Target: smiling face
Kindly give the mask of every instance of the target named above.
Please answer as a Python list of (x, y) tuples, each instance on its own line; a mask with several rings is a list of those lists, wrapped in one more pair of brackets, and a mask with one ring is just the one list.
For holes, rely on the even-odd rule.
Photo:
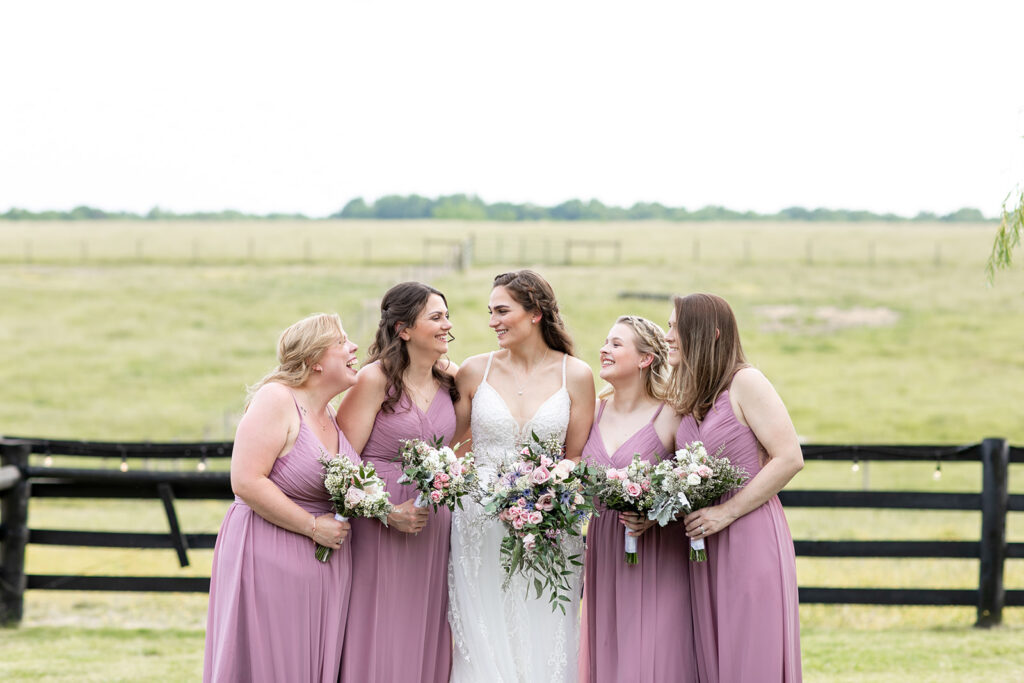
[(416, 319), (413, 325), (401, 331), (400, 336), (405, 340), (410, 352), (414, 349), (430, 353), (436, 353), (439, 357), (448, 352), (449, 338), (449, 333), (452, 328), (449, 318), (448, 309), (443, 298), (437, 294), (431, 294)]
[(322, 367), (324, 378), (336, 381), (340, 392), (345, 390), (355, 384), (357, 375), (358, 359), (356, 353), (359, 347), (353, 341), (349, 340), (343, 329), (341, 336), (325, 351), (317, 362)]
[(506, 348), (528, 338), (531, 334), (538, 333), (536, 326), (533, 322), (533, 318), (539, 318), (540, 313), (528, 311), (514, 299), (505, 287), (498, 286), (493, 288), (490, 296), (488, 308), (490, 315), (489, 326), (496, 332), (499, 348)]
[(674, 305), (669, 315), (668, 328), (664, 338), (669, 347), (669, 351), (667, 359), (669, 365), (673, 367), (678, 367), (681, 361), (680, 346), (680, 339), (677, 326), (677, 315), (675, 306)]
[(614, 385), (616, 379), (623, 378), (630, 375), (638, 375), (642, 366), (650, 360), (649, 353), (645, 356), (638, 351), (636, 343), (636, 335), (632, 328), (623, 323), (617, 323), (610, 330), (604, 344), (600, 350), (600, 359), (601, 365), (599, 376), (604, 380)]

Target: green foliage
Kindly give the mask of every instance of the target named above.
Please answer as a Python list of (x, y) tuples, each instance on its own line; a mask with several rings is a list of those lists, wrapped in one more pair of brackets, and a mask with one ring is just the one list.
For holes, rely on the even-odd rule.
[(986, 271), (990, 285), (994, 281), (996, 270), (1007, 269), (1012, 265), (1012, 253), (1019, 246), (1024, 228), (1024, 191), (1021, 191), (1017, 199), (1017, 205), (1008, 208), (1007, 204), (1011, 201), (1012, 193), (1004, 200), (1001, 215), (1001, 221), (994, 240), (992, 250), (986, 265)]

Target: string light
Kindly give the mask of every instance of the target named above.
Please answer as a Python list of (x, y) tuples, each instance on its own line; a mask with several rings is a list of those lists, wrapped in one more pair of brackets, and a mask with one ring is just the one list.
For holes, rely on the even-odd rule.
[(122, 456), (122, 458), (120, 466), (120, 471), (123, 472), (127, 472), (129, 468), (128, 465), (126, 456)]
[(941, 465), (937, 460), (935, 469), (933, 473), (933, 479), (940, 480), (942, 476)]
[(856, 472), (860, 469), (859, 461), (856, 457), (853, 461), (851, 468), (851, 471)]
[(198, 472), (204, 472), (207, 467), (206, 459), (205, 454), (197, 464), (196, 468)]
[(43, 461), (43, 466), (46, 467), (51, 467), (53, 463), (53, 459), (51, 455), (50, 454), (46, 454)]

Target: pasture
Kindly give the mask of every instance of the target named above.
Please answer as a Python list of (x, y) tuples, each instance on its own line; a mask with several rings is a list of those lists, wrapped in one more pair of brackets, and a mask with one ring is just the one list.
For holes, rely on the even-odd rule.
[[(666, 301), (619, 298), (620, 292), (716, 292), (736, 309), (748, 358), (774, 382), (806, 442), (956, 444), (996, 435), (1024, 445), (1024, 299), (1024, 268), (1001, 274), (991, 289), (984, 282), (984, 264), (995, 228), (987, 225), (708, 223), (507, 224), (323, 222), (223, 223), (0, 223), (0, 339), (6, 351), (0, 359), (0, 432), (9, 435), (132, 441), (231, 439), (245, 389), (273, 365), (277, 332), (311, 311), (338, 311), (363, 355), (372, 337), (379, 295), (393, 282), (422, 275), (420, 262), (444, 257), (444, 244), (424, 245), (424, 238), (474, 241), (475, 258), (468, 270), (433, 273), (429, 281), (447, 294), (454, 328), (453, 361), (495, 348), (485, 308), (492, 275), (521, 266), (536, 267), (552, 282), (581, 357), (597, 369), (597, 351), (617, 314), (638, 313), (664, 324), (670, 307)], [(0, 676), (6, 679), (93, 680), (194, 680), (201, 666), (206, 597), (33, 591), (26, 596), (26, 618), (20, 630), (0, 632)], [(972, 630), (973, 609), (803, 605), (801, 610), (805, 675), (807, 681), (1007, 681), (1024, 679), (1024, 613), (1006, 609), (1005, 626), (988, 633)], [(789, 510), (795, 539), (976, 539), (981, 520), (977, 513)], [(977, 584), (977, 560), (853, 560), (798, 558), (801, 585), (971, 588)], [(875, 465), (854, 473), (848, 464), (811, 463), (789, 487), (979, 491), (981, 468), (968, 464), (946, 465), (936, 480), (934, 463)], [(29, 547), (28, 572), (43, 573), (209, 575), (210, 553), (191, 551), (192, 567), (179, 570), (173, 552)], [(167, 525), (159, 503), (37, 500), (29, 510), (32, 527), (88, 529), (158, 531)], [(179, 514), (187, 532), (215, 531), (227, 504), (180, 501)], [(564, 245), (567, 240), (619, 240), (619, 254), (603, 247), (575, 249), (567, 266)], [(1006, 587), (1024, 587), (1024, 562), (1008, 561)], [(1022, 518), (1016, 512), (1007, 520), (1010, 540), (1024, 541)], [(1010, 491), (1024, 493), (1024, 471), (1011, 467)]]

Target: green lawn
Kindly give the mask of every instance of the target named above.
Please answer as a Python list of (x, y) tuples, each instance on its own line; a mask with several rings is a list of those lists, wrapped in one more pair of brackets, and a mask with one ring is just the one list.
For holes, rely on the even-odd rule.
[[(581, 356), (596, 369), (597, 351), (616, 316), (628, 312), (666, 321), (668, 302), (619, 298), (620, 292), (717, 292), (736, 309), (748, 357), (773, 380), (807, 443), (962, 443), (998, 435), (1024, 446), (1024, 304), (1024, 268), (1000, 275), (994, 288), (985, 287), (983, 267), (995, 228), (990, 226), (831, 224), (487, 224), (435, 222), (0, 224), (0, 378), (0, 432), (10, 435), (107, 440), (231, 439), (247, 385), (271, 368), (277, 333), (311, 311), (337, 311), (364, 352), (370, 342), (380, 293), (399, 279), (423, 276), (415, 262), (440, 259), (448, 247), (424, 239), (474, 239), (475, 266), (430, 279), (448, 295), (455, 335), (454, 361), (496, 347), (486, 323), (486, 300), (493, 274), (525, 265), (536, 267), (552, 281)], [(31, 591), (22, 628), (0, 632), (0, 678), (7, 680), (195, 680), (200, 672), (206, 597)], [(1007, 609), (1003, 629), (974, 631), (972, 609), (803, 605), (802, 615), (804, 663), (808, 681), (1024, 681), (1024, 609)], [(979, 513), (791, 509), (787, 513), (796, 539), (978, 539)], [(962, 560), (849, 560), (798, 558), (799, 581), (803, 586), (977, 587), (978, 562)], [(978, 465), (947, 463), (936, 481), (933, 463), (870, 464), (857, 473), (843, 463), (810, 463), (790, 486), (804, 488), (975, 491), (981, 486)], [(28, 572), (208, 576), (211, 552), (191, 551), (192, 567), (179, 569), (173, 551), (28, 547)], [(159, 502), (36, 500), (29, 509), (32, 527), (164, 531), (167, 525)], [(219, 501), (179, 501), (179, 515), (187, 532), (215, 532), (227, 504)], [(1024, 588), (1024, 561), (1007, 562), (1006, 588)], [(575, 246), (565, 259), (569, 240), (619, 240), (618, 263), (610, 246)], [(1024, 516), (1013, 512), (1007, 525), (1011, 540), (1024, 541)], [(1024, 493), (1024, 467), (1012, 467), (1011, 491)]]

